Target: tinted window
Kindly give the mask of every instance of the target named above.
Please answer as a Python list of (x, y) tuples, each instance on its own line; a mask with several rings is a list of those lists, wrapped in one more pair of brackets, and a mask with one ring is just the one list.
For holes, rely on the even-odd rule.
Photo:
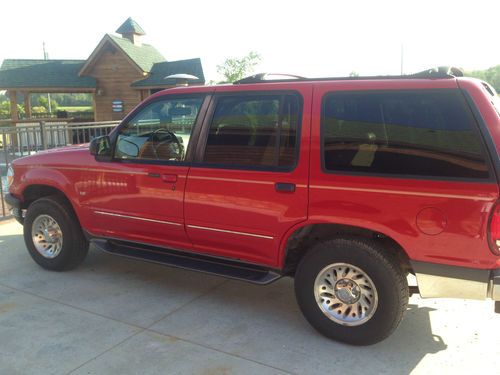
[(120, 129), (115, 150), (115, 157), (122, 159), (139, 159), (173, 161), (183, 161), (189, 144), (191, 134), (204, 97), (191, 98), (165, 99), (153, 102), (140, 111), (133, 119)]
[(296, 151), (297, 133), (299, 118), (299, 99), (293, 95), (268, 95), (250, 96), (243, 96), (219, 97), (210, 127), (205, 153), (204, 161), (210, 163), (239, 166), (288, 167), (294, 165), (296, 160)]
[(375, 173), (468, 178), (488, 178), (488, 172), (482, 147), (474, 128), (475, 124), (469, 110), (459, 92), (448, 90), (428, 92), (345, 93), (328, 95), (324, 100), (322, 119), (324, 165), (327, 170)]

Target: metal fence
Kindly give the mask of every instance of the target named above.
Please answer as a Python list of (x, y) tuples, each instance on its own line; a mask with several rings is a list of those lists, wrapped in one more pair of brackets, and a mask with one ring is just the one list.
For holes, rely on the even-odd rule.
[(4, 199), (5, 194), (8, 190), (6, 178), (8, 165), (15, 159), (21, 157), (33, 154), (38, 151), (90, 142), (93, 138), (108, 134), (120, 122), (114, 121), (100, 122), (72, 123), (62, 122), (48, 122), (18, 123), (16, 126), (0, 127), (0, 200), (1, 204), (0, 211), (0, 219), (10, 215), (7, 209)]

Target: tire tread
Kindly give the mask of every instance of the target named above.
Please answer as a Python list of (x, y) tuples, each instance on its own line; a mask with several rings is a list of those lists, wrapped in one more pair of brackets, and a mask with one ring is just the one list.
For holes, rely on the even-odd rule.
[[(317, 243), (307, 252), (300, 262), (296, 272), (295, 289), (299, 306), (307, 319), (316, 330), (328, 337), (354, 345), (369, 345), (383, 340), (393, 333), (399, 325), (407, 308), (409, 295), (407, 281), (396, 257), (389, 253), (375, 241), (367, 238), (353, 237), (341, 237)], [(331, 321), (330, 325), (335, 328), (328, 330), (324, 329), (325, 323), (317, 320), (328, 320), (328, 317), (318, 318), (318, 313), (312, 311), (315, 309), (319, 310), (315, 302), (314, 308), (305, 305), (303, 288), (311, 286), (306, 282), (311, 278), (310, 268), (322, 259), (332, 258), (341, 253), (349, 254), (345, 249), (361, 251), (364, 253), (350, 253), (355, 257), (367, 255), (369, 260), (385, 271), (394, 282), (398, 302), (394, 309), (391, 322), (387, 322), (388, 329), (382, 332), (378, 332), (372, 336), (366, 335), (349, 335), (345, 333), (340, 334), (339, 331), (344, 329), (341, 325)], [(354, 327), (353, 332), (366, 324)]]
[[(88, 252), (88, 244), (72, 206), (66, 199), (57, 195), (52, 195), (37, 199), (29, 206), (26, 217), (24, 221), (24, 238), (31, 256), (41, 267), (55, 271), (64, 271), (76, 268), (85, 258)], [(71, 232), (69, 237), (71, 241), (71, 247), (70, 251), (66, 250), (64, 256), (62, 252), (58, 257), (52, 259), (47, 259), (38, 254), (32, 243), (31, 234), (31, 225), (34, 218), (30, 217), (36, 215), (38, 210), (42, 211), (55, 208), (62, 217), (63, 215), (65, 223), (67, 223)], [(63, 252), (68, 245), (63, 242)], [(64, 225), (60, 222), (59, 225)], [(66, 233), (65, 237), (68, 237)], [(59, 259), (62, 254), (63, 256)]]

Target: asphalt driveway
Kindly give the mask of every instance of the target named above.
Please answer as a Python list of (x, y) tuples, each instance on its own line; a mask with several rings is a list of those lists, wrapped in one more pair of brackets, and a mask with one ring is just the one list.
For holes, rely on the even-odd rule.
[(283, 279), (268, 286), (258, 286), (182, 270), (115, 257), (92, 249), (83, 265), (74, 271), (61, 273), (45, 271), (33, 262), (24, 247), (21, 226), (12, 220), (0, 222), (0, 374), (105, 374), (109, 373), (134, 374), (375, 374), (496, 373), (500, 367), (500, 314), (494, 314), (492, 301), (426, 300), (413, 296), (404, 320), (399, 328), (388, 340), (370, 347), (353, 347), (331, 341), (317, 334), (302, 317), (294, 298), (292, 279)]

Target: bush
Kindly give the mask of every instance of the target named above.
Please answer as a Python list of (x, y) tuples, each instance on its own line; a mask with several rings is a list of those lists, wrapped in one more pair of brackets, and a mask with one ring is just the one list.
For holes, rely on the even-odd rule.
[(41, 113), (47, 113), (47, 109), (45, 107), (41, 106), (35, 106), (33, 107), (32, 108), (32, 113), (40, 114)]

